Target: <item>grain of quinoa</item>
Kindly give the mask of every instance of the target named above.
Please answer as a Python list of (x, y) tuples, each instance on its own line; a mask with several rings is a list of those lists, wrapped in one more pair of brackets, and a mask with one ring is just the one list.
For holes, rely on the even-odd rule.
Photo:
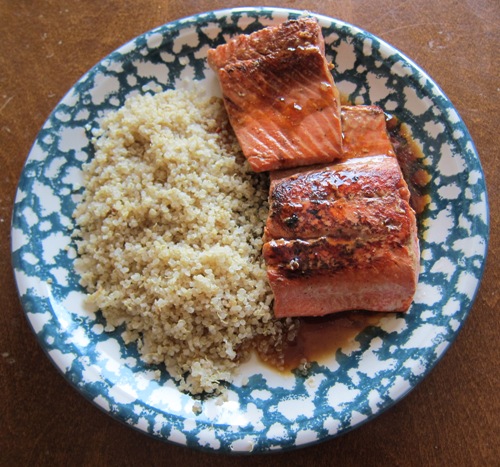
[(204, 97), (198, 88), (133, 96), (119, 109), (104, 117), (94, 135), (95, 156), (84, 168), (84, 195), (74, 213), (78, 251), (76, 266), (81, 276), (81, 283), (88, 291), (88, 301), (101, 310), (110, 326), (125, 325), (124, 339), (128, 343), (136, 341), (144, 362), (155, 364), (165, 364), (169, 374), (178, 381), (180, 389), (194, 394), (217, 391), (222, 381), (230, 381), (238, 365), (247, 358), (253, 345), (275, 346), (278, 352), (284, 341), (293, 334), (291, 321), (276, 321), (271, 313), (272, 296), (261, 254), (263, 225), (268, 214), (266, 177), (252, 173), (231, 131), (220, 99)]

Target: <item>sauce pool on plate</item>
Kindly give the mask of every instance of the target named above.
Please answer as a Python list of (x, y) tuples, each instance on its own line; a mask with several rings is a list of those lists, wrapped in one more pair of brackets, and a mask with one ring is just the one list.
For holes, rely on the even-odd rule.
[(285, 345), (282, 356), (273, 351), (265, 353), (260, 352), (259, 356), (262, 362), (275, 370), (285, 373), (302, 368), (312, 362), (320, 363), (335, 354), (339, 349), (347, 347), (353, 343), (357, 336), (371, 326), (378, 326), (381, 320), (394, 313), (355, 311), (348, 311), (315, 318), (301, 318), (297, 321), (299, 325), (295, 339)]

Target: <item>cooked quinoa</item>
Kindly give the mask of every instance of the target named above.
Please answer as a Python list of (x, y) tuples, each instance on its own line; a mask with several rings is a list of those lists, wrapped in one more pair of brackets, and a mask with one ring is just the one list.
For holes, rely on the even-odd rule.
[(264, 176), (252, 173), (231, 131), (220, 99), (204, 97), (198, 89), (168, 91), (152, 95), (139, 95), (128, 99), (123, 107), (105, 116), (94, 137), (95, 157), (84, 168), (85, 189), (82, 201), (74, 212), (79, 257), (76, 266), (81, 275), (81, 283), (89, 292), (88, 301), (99, 308), (110, 326), (125, 325), (124, 339), (128, 343), (136, 341), (144, 362), (155, 364), (165, 364), (169, 374), (177, 380), (181, 389), (194, 393), (217, 391), (222, 381), (229, 381), (239, 363), (246, 358), (257, 340), (280, 348), (290, 323), (274, 320), (272, 312), (272, 297), (261, 252), (263, 228), (268, 210), (267, 200), (268, 186)]

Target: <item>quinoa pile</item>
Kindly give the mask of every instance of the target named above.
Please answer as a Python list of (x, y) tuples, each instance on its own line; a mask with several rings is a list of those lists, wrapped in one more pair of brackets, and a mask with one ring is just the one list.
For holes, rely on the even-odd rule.
[(291, 322), (274, 320), (272, 312), (272, 293), (267, 281), (265, 266), (261, 253), (263, 228), (268, 211), (267, 199), (268, 189), (266, 177), (252, 173), (229, 126), (221, 99), (204, 97), (198, 89), (185, 89), (137, 96), (128, 99), (123, 107), (105, 116), (94, 136), (95, 157), (84, 167), (84, 191), (82, 200), (75, 210), (76, 236), (79, 256), (75, 264), (88, 293), (88, 301), (99, 308), (110, 326), (125, 325), (124, 338), (127, 344), (136, 341), (143, 360), (152, 364), (165, 364), (169, 374), (179, 382), (180, 389), (194, 394), (218, 390), (222, 381), (230, 381), (236, 368), (249, 354), (256, 341), (265, 346), (275, 345), (277, 352), (290, 336)]

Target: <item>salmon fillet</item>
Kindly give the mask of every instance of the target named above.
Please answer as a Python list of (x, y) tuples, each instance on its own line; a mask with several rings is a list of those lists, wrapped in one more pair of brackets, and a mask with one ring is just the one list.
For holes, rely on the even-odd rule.
[(367, 105), (360, 105), (358, 106), (342, 106), (341, 111), (341, 118), (343, 134), (343, 148), (344, 158), (356, 158), (377, 155), (384, 155), (395, 157), (395, 153), (387, 131), (386, 118), (384, 111), (379, 106)]
[(342, 157), (342, 138), (339, 95), (324, 54), (324, 41), (317, 20), (301, 18), (259, 31), (247, 36), (239, 36), (225, 44), (209, 51), (208, 60), (213, 69), (217, 72), (228, 116), (244, 154), (254, 171), (260, 172), (334, 161)]
[(296, 173), (283, 172), (273, 177), (270, 190), (270, 213), (265, 229), (265, 241), (263, 253), (268, 269), (268, 277), (275, 297), (274, 312), (276, 317), (303, 316), (319, 316), (335, 312), (359, 309), (373, 311), (406, 311), (411, 303), (417, 285), (419, 264), (419, 250), (415, 214), (409, 204), (409, 192), (396, 158), (390, 156), (380, 155), (348, 160), (338, 163), (300, 170)]

